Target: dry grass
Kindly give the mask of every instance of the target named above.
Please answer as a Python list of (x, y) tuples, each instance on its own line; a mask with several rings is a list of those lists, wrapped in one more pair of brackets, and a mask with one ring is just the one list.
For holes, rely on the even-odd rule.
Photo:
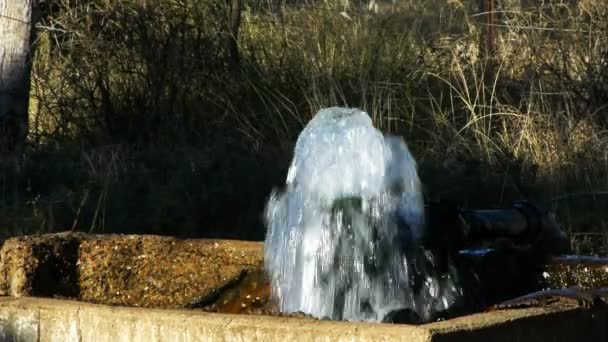
[[(242, 64), (237, 74), (230, 70), (225, 49), (227, 11), (220, 2), (163, 0), (153, 7), (137, 0), (76, 2), (65, 0), (55, 2), (40, 26), (32, 86), (31, 137), (35, 151), (23, 158), (33, 164), (49, 159), (78, 166), (64, 175), (80, 182), (64, 182), (59, 174), (53, 182), (70, 183), (75, 205), (50, 227), (74, 226), (78, 229), (97, 229), (124, 216), (125, 209), (106, 205), (124, 196), (138, 201), (136, 191), (116, 190), (123, 178), (136, 178), (156, 189), (149, 205), (128, 207), (134, 211), (178, 212), (198, 219), (175, 219), (174, 230), (191, 233), (196, 225), (209, 227), (216, 222), (204, 222), (189, 194), (188, 184), (213, 184), (218, 190), (200, 203), (216, 203), (218, 212), (234, 212), (234, 180), (247, 177), (253, 166), (264, 181), (249, 191), (261, 203), (271, 185), (281, 181), (280, 168), (271, 178), (265, 170), (275, 169), (277, 155), (284, 169), (289, 158), (289, 151), (300, 129), (319, 108), (332, 105), (345, 105), (364, 108), (383, 131), (403, 135), (418, 158), (428, 197), (456, 199), (465, 206), (496, 206), (523, 197), (539, 200), (556, 211), (562, 224), (574, 233), (574, 242), (606, 233), (604, 212), (608, 190), (608, 44), (608, 4), (603, 0), (546, 1), (541, 5), (520, 6), (505, 0), (497, 18), (497, 53), (488, 61), (479, 49), (484, 20), (470, 2), (434, 0), (400, 2), (394, 13), (375, 15), (355, 7), (345, 10), (339, 1), (314, 1), (312, 6), (287, 6), (274, 14), (258, 2), (246, 3), (239, 40)], [(11, 174), (21, 182), (5, 181), (4, 210), (15, 209), (11, 217), (32, 219), (43, 215), (48, 230), (53, 196), (65, 206), (68, 191), (50, 187), (26, 188), (23, 172), (4, 171), (5, 180)], [(234, 162), (227, 168), (204, 167), (205, 173), (187, 171), (190, 164), (222, 159), (233, 151), (233, 146), (244, 146), (247, 152), (233, 156)], [(254, 207), (246, 224), (260, 226)], [(266, 165), (241, 162), (250, 159), (270, 160)], [(604, 242), (591, 249), (604, 253), (608, 248)], [(173, 167), (162, 159), (168, 156), (182, 166)], [(225, 152), (214, 149), (216, 143), (226, 147)], [(189, 151), (180, 156), (165, 151)]]

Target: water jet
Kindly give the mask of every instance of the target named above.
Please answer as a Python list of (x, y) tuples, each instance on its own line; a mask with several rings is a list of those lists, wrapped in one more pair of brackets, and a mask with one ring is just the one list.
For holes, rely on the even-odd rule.
[[(307, 126), (299, 137), (284, 191), (272, 193), (267, 208), (268, 235), (265, 242), (173, 238), (144, 235), (94, 235), (70, 232), (12, 238), (2, 243), (0, 263), (0, 337), (23, 341), (52, 340), (226, 340), (279, 341), (287, 340), (446, 341), (576, 340), (582, 328), (591, 340), (606, 340), (608, 259), (569, 255), (568, 241), (549, 211), (524, 200), (503, 208), (464, 209), (450, 203), (424, 202), (415, 162), (403, 139), (383, 135), (372, 126), (368, 115), (356, 109), (330, 108), (321, 111)], [(355, 321), (383, 322), (396, 324), (368, 324)]]
[(445, 311), (458, 300), (461, 292), (449, 267), (439, 275), (432, 266), (434, 256), (419, 249), (419, 243), (424, 231), (424, 213), (422, 192), (415, 161), (403, 140), (393, 136), (385, 136), (375, 129), (368, 115), (357, 109), (333, 107), (323, 109), (308, 123), (297, 140), (293, 160), (288, 172), (285, 192), (272, 194), (266, 212), (268, 231), (265, 246), (265, 267), (270, 276), (273, 292), (282, 312), (303, 312), (318, 318), (371, 321), (382, 321), (391, 311), (408, 309), (426, 321), (438, 311)]
[(502, 301), (545, 288), (546, 282), (541, 276), (548, 257), (568, 252), (568, 241), (548, 212), (526, 201), (515, 202), (512, 207), (492, 210), (464, 210), (442, 203), (423, 204), (422, 186), (418, 176), (416, 162), (403, 139), (379, 133), (365, 112), (356, 109), (334, 107), (321, 110), (307, 125), (298, 137), (284, 192), (273, 192), (266, 210), (268, 231), (265, 243), (265, 270), (269, 273), (272, 292), (281, 312), (302, 312), (318, 318), (360, 321), (422, 323), (478, 311)]

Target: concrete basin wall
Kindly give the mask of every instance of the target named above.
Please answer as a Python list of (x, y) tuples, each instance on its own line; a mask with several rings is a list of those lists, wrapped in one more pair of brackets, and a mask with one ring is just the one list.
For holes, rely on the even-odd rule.
[(399, 341), (420, 342), (439, 341), (462, 342), (491, 341), (608, 341), (608, 311), (603, 306), (589, 309), (559, 305), (537, 308), (497, 311), (474, 315), (446, 321), (419, 326), (321, 321), (311, 319), (205, 313), (198, 311), (151, 309), (110, 306), (52, 299), (2, 297), (0, 301), (0, 340), (25, 342), (34, 341), (131, 341), (135, 342), (170, 341), (349, 341)]
[(246, 241), (199, 239), (180, 239), (168, 237), (145, 235), (96, 235), (65, 232), (38, 236), (24, 236), (12, 238), (4, 242), (0, 251), (0, 295), (19, 297), (59, 297), (78, 299), (94, 303), (141, 307), (170, 308), (181, 308), (198, 299), (211, 295), (215, 291), (241, 278), (244, 271), (263, 271), (263, 243)]
[[(7, 240), (0, 250), (0, 341), (67, 341), (270, 341), (403, 341), (416, 342), (439, 341), (455, 342), (516, 341), (608, 341), (608, 305), (601, 301), (588, 308), (579, 307), (576, 302), (564, 301), (524, 309), (492, 311), (420, 326), (321, 321), (302, 318), (259, 315), (238, 315), (203, 312), (199, 306), (186, 305), (222, 288), (245, 270), (261, 270), (263, 263), (263, 244), (254, 242), (211, 240), (180, 240), (172, 238), (149, 236), (96, 236), (81, 234), (63, 233), (32, 237), (21, 237)], [(39, 298), (55, 296), (85, 300), (79, 301)]]

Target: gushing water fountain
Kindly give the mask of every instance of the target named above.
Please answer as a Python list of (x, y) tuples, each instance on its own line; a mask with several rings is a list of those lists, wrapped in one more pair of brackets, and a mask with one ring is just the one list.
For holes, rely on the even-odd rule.
[(265, 267), (270, 278), (273, 295), (283, 313), (301, 312), (320, 318), (343, 320), (383, 321), (390, 313), (405, 310), (414, 313), (423, 320), (428, 320), (437, 312), (446, 310), (458, 300), (461, 292), (450, 269), (439, 273), (434, 266), (434, 257), (418, 245), (425, 228), (423, 199), (415, 161), (403, 140), (393, 136), (385, 136), (373, 127), (370, 117), (365, 112), (355, 109), (334, 107), (321, 110), (307, 125), (298, 138), (292, 163), (288, 172), (285, 191), (272, 193), (266, 210), (267, 234), (265, 244)]

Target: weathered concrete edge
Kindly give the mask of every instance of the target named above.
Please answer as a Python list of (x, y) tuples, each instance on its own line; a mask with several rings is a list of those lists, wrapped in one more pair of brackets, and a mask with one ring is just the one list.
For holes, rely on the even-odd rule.
[(607, 340), (608, 309), (604, 308), (582, 309), (570, 306), (559, 306), (490, 312), (419, 326), (321, 321), (296, 318), (216, 314), (193, 311), (133, 308), (99, 305), (73, 301), (39, 298), (24, 298), (0, 297), (0, 339), (20, 342), (41, 341), (235, 341), (384, 341), (436, 342), (441, 341), (578, 341), (582, 337), (591, 337), (595, 340)]
[(552, 305), (522, 309), (502, 310), (465, 316), (445, 321), (425, 325), (432, 337), (433, 342), (456, 341), (477, 342), (494, 341), (492, 342), (531, 341), (564, 342), (569, 341), (608, 341), (608, 306), (602, 304), (589, 308), (585, 308), (570, 304), (557, 303)]
[(62, 300), (38, 298), (22, 298), (2, 297), (0, 301), (0, 341), (10, 340), (22, 342), (37, 341), (133, 341), (269, 341), (372, 341), (395, 341), (428, 342), (432, 340), (428, 330), (422, 327), (399, 325), (321, 321), (307, 319), (293, 318), (218, 314), (190, 311), (117, 307)]
[[(60, 291), (54, 291), (42, 293), (33, 289), (34, 286), (53, 289), (64, 279), (45, 279), (46, 284), (41, 284), (40, 279), (33, 281), (36, 276), (44, 266), (44, 262), (38, 262), (41, 255), (34, 252), (34, 250), (42, 251), (48, 255), (52, 249), (56, 254), (73, 255), (72, 259), (67, 257), (64, 271), (70, 273), (89, 264), (88, 260), (83, 257), (82, 247), (100, 241), (110, 241), (117, 240), (125, 243), (131, 240), (135, 243), (145, 241), (155, 241), (161, 244), (195, 244), (200, 249), (211, 255), (221, 253), (231, 255), (228, 259), (231, 264), (242, 266), (247, 269), (263, 267), (263, 242), (226, 239), (183, 239), (171, 236), (120, 234), (97, 235), (66, 231), (40, 235), (18, 236), (7, 239), (0, 244), (0, 296), (13, 296), (17, 297), (36, 296), (51, 296), (74, 297), (74, 293), (64, 293)], [(66, 253), (65, 243), (75, 243), (77, 251), (73, 253)], [(80, 287), (82, 290), (82, 281), (75, 276), (71, 288)], [(62, 246), (58, 252), (52, 246)], [(251, 256), (248, 261), (244, 261), (246, 256)]]

